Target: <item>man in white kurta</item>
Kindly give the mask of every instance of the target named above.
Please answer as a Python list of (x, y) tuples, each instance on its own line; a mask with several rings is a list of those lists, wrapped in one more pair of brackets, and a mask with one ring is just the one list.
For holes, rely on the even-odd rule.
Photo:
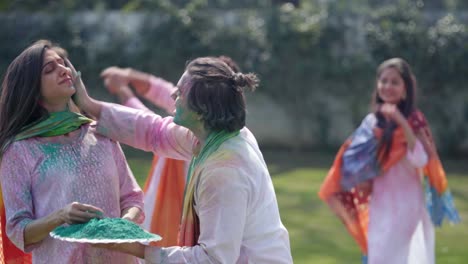
[[(145, 258), (148, 263), (292, 263), (288, 233), (281, 222), (276, 198), (271, 178), (255, 138), (247, 128), (243, 128), (239, 135), (226, 141), (201, 166), (202, 174), (195, 193), (195, 209), (200, 221), (200, 235), (197, 246), (189, 247), (172, 247), (166, 248), (146, 247)], [(98, 132), (118, 141), (146, 151), (152, 151), (159, 155), (179, 159), (191, 160), (197, 140), (189, 130), (173, 123), (171, 117), (163, 118), (147, 111), (140, 111), (113, 104), (104, 104), (98, 124)]]

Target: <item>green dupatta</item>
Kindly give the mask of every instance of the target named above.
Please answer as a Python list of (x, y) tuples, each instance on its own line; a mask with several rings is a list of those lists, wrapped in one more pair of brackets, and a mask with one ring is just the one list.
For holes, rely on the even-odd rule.
[(22, 128), (20, 132), (13, 138), (8, 141), (2, 148), (0, 154), (0, 158), (12, 142), (26, 139), (37, 136), (40, 137), (50, 137), (54, 136), (63, 135), (78, 129), (82, 125), (88, 123), (93, 122), (93, 120), (82, 115), (78, 113), (67, 111), (63, 111), (61, 112), (54, 112), (50, 113), (46, 119), (35, 122)]
[(81, 125), (92, 122), (93, 120), (82, 115), (78, 113), (67, 111), (61, 112), (52, 112), (47, 119), (34, 123), (23, 128), (19, 134), (15, 136), (14, 140), (17, 141), (37, 136), (42, 137), (49, 137), (63, 135), (78, 129)]

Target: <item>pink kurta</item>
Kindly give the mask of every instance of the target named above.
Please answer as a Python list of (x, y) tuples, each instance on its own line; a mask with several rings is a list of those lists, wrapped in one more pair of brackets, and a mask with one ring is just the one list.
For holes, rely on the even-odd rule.
[(171, 96), (175, 91), (176, 89), (173, 84), (161, 78), (152, 76), (149, 80), (150, 84), (150, 88), (145, 95), (146, 100), (147, 99), (157, 106), (163, 108), (167, 113), (172, 114), (175, 109), (175, 101)]
[(384, 174), (374, 179), (372, 195), (370, 201), (368, 235), (368, 264), (434, 264), (434, 227), (427, 212), (421, 176), (417, 168), (421, 168), (427, 163), (428, 157), (421, 143), (417, 141), (413, 151), (408, 150), (406, 157), (393, 166)]
[(27, 251), (32, 251), (34, 263), (52, 264), (58, 263), (137, 263), (137, 258), (105, 249), (92, 248), (89, 244), (84, 244), (64, 242), (48, 237), (36, 244), (25, 247), (24, 242), (24, 230), (26, 225), (33, 220), (44, 217), (74, 201), (97, 206), (105, 211), (105, 217), (120, 217), (123, 209), (135, 206), (143, 209), (143, 194), (131, 173), (119, 144), (94, 132), (94, 125), (85, 125), (68, 135), (44, 138), (37, 137), (15, 142), (8, 148), (2, 159), (0, 174), (6, 210), (7, 222), (6, 228), (8, 235), (18, 248)]

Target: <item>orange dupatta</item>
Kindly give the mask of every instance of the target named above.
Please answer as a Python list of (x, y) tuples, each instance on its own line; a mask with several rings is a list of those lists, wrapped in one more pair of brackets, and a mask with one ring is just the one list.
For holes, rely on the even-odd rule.
[[(320, 189), (318, 194), (321, 199), (326, 202), (329, 206), (342, 221), (350, 234), (356, 241), (364, 255), (367, 255), (367, 228), (369, 219), (368, 208), (369, 198), (371, 194), (367, 189), (363, 189), (357, 186), (348, 191), (344, 190), (341, 186), (341, 180), (342, 174), (341, 170), (343, 163), (343, 154), (352, 142), (352, 138), (349, 138), (341, 147), (337, 154), (333, 164), (326, 177)], [(447, 182), (444, 170), (440, 161), (431, 133), (424, 115), (419, 111), (415, 111), (408, 119), (409, 122), (415, 133), (422, 142), (429, 157), (428, 163), (424, 168), (424, 173), (428, 177), (429, 183), (437, 192), (440, 196), (447, 192)], [(389, 154), (385, 161), (379, 160), (381, 171), (380, 175), (394, 165), (406, 155), (407, 151), (407, 145), (403, 130), (400, 126), (393, 132), (393, 139)], [(378, 140), (382, 135), (382, 129), (374, 127), (373, 129), (374, 135)]]
[(154, 173), (157, 163), (163, 161), (164, 163), (161, 173), (156, 195), (156, 200), (154, 206), (153, 215), (146, 217), (151, 217), (150, 232), (158, 234), (163, 238), (163, 240), (150, 244), (153, 245), (163, 247), (176, 246), (178, 237), (179, 226), (182, 213), (183, 195), (185, 184), (185, 161), (159, 157), (155, 154), (154, 156), (150, 172), (143, 191), (146, 193)]

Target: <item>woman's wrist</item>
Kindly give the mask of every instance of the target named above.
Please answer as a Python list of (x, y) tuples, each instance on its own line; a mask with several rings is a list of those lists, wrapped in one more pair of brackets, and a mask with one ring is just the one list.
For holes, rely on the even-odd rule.
[(52, 218), (50, 222), (51, 226), (53, 226), (53, 228), (60, 226), (66, 223), (66, 222), (63, 216), (63, 209), (56, 210), (53, 214)]
[(121, 85), (118, 90), (116, 94), (122, 104), (123, 104), (129, 100), (130, 99), (134, 97), (136, 97), (132, 90), (126, 85)]
[(123, 210), (122, 213), (121, 217), (128, 220), (136, 223), (140, 222), (141, 214), (142, 212), (140, 208), (136, 207), (130, 207)]
[(128, 68), (126, 69), (127, 73), (127, 77), (128, 83), (132, 85), (138, 95), (143, 96), (147, 93), (151, 85), (151, 77), (152, 75), (142, 72), (139, 71), (132, 68)]
[(127, 81), (130, 81), (132, 78), (135, 72), (133, 68), (129, 67), (125, 68), (124, 69)]

